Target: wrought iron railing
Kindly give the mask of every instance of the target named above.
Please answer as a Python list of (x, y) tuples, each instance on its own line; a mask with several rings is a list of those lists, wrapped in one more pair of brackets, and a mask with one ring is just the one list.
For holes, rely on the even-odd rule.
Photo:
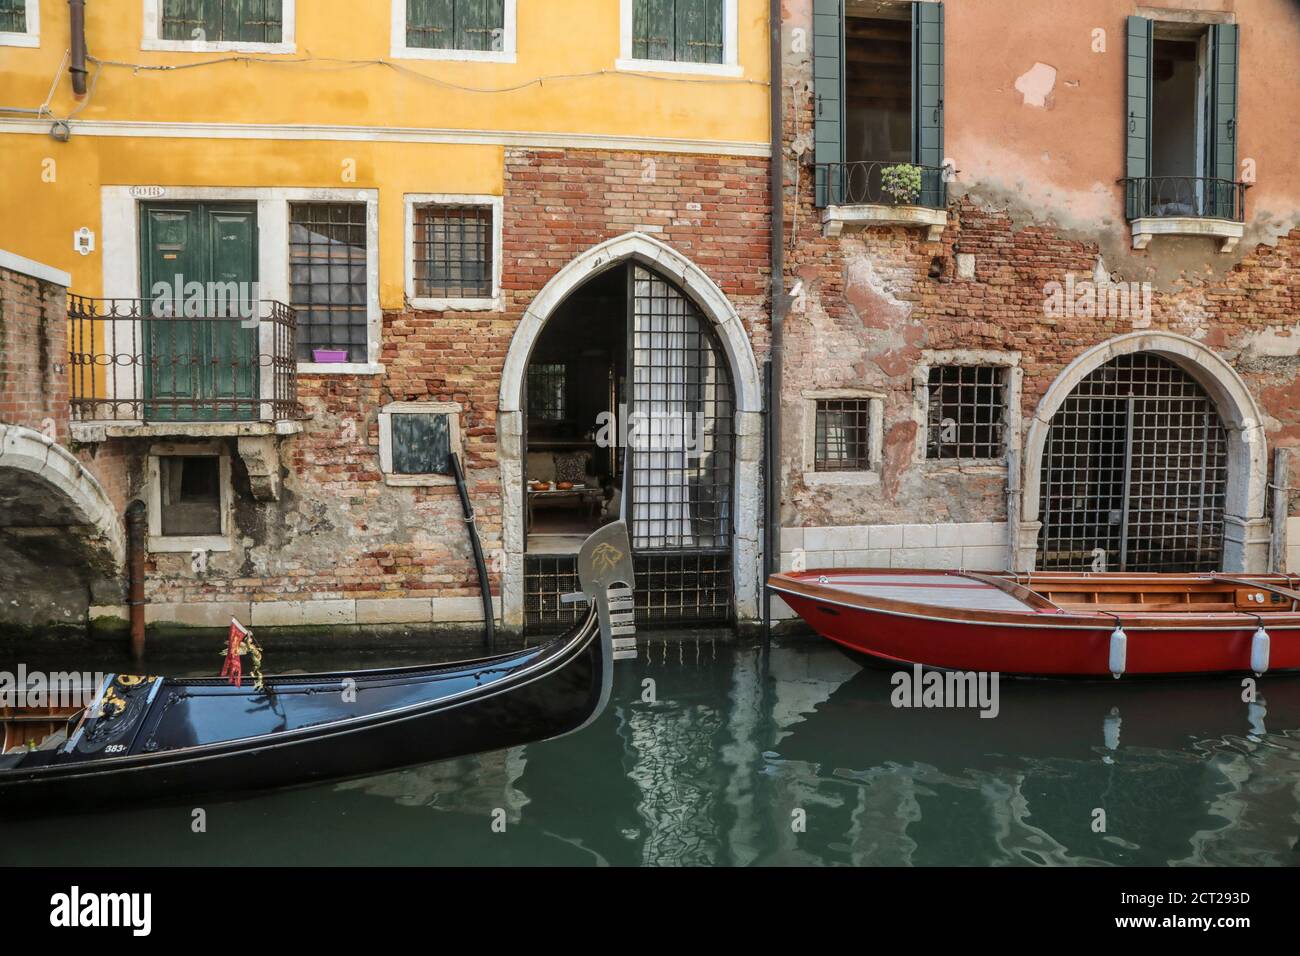
[[(941, 209), (947, 205), (945, 167), (885, 161), (861, 161), (857, 162), (816, 164), (816, 202), (818, 206), (863, 204), (912, 205)], [(884, 170), (897, 166), (912, 167), (920, 171), (919, 188), (913, 192), (896, 189), (886, 190)]]
[(80, 421), (198, 422), (279, 421), (303, 417), (297, 394), (296, 310), (279, 301), (186, 300), (174, 309), (149, 299), (107, 299), (68, 295), (71, 417)]
[(1126, 214), (1128, 219), (1185, 217), (1198, 218), (1214, 218), (1242, 222), (1245, 217), (1245, 193), (1249, 184), (1213, 177), (1179, 176), (1150, 176), (1146, 177), (1130, 177), (1119, 180), (1125, 187)]

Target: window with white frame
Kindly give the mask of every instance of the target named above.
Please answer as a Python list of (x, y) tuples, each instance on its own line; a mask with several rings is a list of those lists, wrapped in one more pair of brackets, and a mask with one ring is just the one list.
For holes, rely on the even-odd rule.
[(144, 0), (144, 33), (142, 48), (150, 50), (215, 51), (236, 51), (274, 53), (294, 53), (295, 0)]
[(740, 76), (737, 54), (737, 0), (620, 0), (621, 12), (620, 57), (616, 65), (619, 69), (664, 72), (690, 72), (732, 76)]
[(296, 311), (297, 348), (299, 361), (323, 363), (365, 363), (368, 359), (368, 337), (367, 212), (365, 203), (294, 202), (289, 204), (289, 303)]
[(954, 465), (964, 468), (1006, 467), (1008, 452), (1018, 451), (1022, 372), (1019, 352), (978, 349), (955, 349), (947, 350), (923, 350), (921, 360), (914, 372), (914, 399), (913, 418), (917, 427), (913, 460), (942, 468)]
[(452, 484), (454, 480), (451, 455), (460, 455), (459, 403), (444, 402), (395, 402), (384, 406), (379, 415), (380, 465), (387, 484), (420, 486)]
[(230, 550), (231, 466), (229, 452), (219, 443), (157, 445), (151, 451), (147, 466), (147, 486), (150, 552), (168, 552), (198, 550), (221, 551)]
[(516, 49), (516, 0), (392, 0), (392, 55), (396, 57), (497, 62), (514, 62)]
[(0, 0), (0, 45), (39, 47), (39, 0)]
[(489, 196), (408, 195), (406, 199), (406, 294), (412, 308), (428, 310), (481, 310), (499, 308), (501, 252), (502, 198)]

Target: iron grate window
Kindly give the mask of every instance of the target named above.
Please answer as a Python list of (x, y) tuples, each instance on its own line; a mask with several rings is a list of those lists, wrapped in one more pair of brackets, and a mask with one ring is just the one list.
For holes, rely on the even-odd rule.
[(566, 415), (566, 365), (562, 363), (532, 364), (528, 369), (527, 394), (529, 418), (548, 421), (562, 421)]
[(725, 0), (633, 0), (633, 58), (648, 60), (722, 64), (724, 59), (723, 26)]
[(415, 295), (419, 297), (486, 298), (492, 295), (492, 255), (493, 209), (486, 206), (423, 205), (415, 209), (413, 256)]
[(26, 13), (26, 0), (0, 0), (0, 32), (27, 33)]
[(204, 42), (244, 42), (279, 43), (282, 39), (282, 0), (162, 0), (161, 19), (159, 34), (162, 39)]
[(297, 356), (300, 361), (314, 361), (313, 351), (319, 349), (345, 351), (348, 362), (368, 361), (367, 345), (368, 333), (366, 206), (362, 203), (291, 203), (289, 255), (290, 275), (290, 303), (297, 311)]
[(836, 399), (832, 400), (818, 400), (816, 404), (814, 470), (819, 472), (840, 471), (865, 471), (871, 469), (870, 452), (871, 418), (870, 399)]
[[(703, 624), (713, 625), (730, 623), (733, 615), (731, 554), (727, 552), (698, 552), (690, 554), (634, 554), (635, 584), (635, 619), (638, 626)], [(580, 590), (575, 555), (527, 555), (525, 559), (524, 613), (526, 630), (530, 635), (560, 632), (573, 625), (587, 612), (585, 603), (562, 603), (561, 595)]]
[(630, 444), (632, 506), (630, 529), (633, 546), (638, 549), (728, 548), (732, 529), (732, 468), (734, 444), (734, 398), (727, 361), (699, 309), (669, 281), (638, 265), (632, 271), (633, 343), (632, 412), (636, 417), (636, 437)]
[(504, 47), (504, 0), (395, 0), (407, 4), (406, 39), (407, 47), (420, 48), (477, 51), (502, 51)]
[(1061, 405), (1050, 424), (1042, 465), (1042, 526), (1039, 536), (1039, 567), (1054, 570), (1126, 571), (1215, 571), (1222, 564), (1224, 504), (1227, 484), (1227, 433), (1209, 395), (1183, 369), (1158, 355), (1140, 353), (1119, 357), (1091, 372)]
[(943, 365), (930, 367), (928, 382), (927, 459), (1000, 459), (1004, 454), (1006, 368), (1000, 366)]

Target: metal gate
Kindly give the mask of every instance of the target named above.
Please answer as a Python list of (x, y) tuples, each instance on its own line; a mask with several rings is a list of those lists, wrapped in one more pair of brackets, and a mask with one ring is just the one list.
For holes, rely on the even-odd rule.
[(1037, 567), (1048, 570), (1139, 571), (1215, 571), (1222, 566), (1224, 505), (1227, 481), (1227, 433), (1211, 399), (1190, 375), (1172, 362), (1149, 352), (1118, 357), (1091, 372), (1062, 403), (1051, 422), (1042, 461), (1041, 514)]

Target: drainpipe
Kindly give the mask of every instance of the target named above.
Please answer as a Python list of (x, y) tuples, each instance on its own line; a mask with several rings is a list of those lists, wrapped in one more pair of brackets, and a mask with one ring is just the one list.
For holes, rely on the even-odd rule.
[(146, 509), (144, 503), (137, 498), (129, 504), (125, 513), (125, 520), (127, 537), (128, 599), (130, 630), (130, 644), (133, 657), (138, 660), (143, 657), (145, 641), (145, 534)]
[(87, 54), (85, 34), (85, 0), (69, 0), (71, 37), (70, 38), (70, 64), (69, 69), (74, 93), (79, 97), (84, 96), (87, 89), (87, 71), (86, 66)]
[(771, 317), (769, 363), (768, 418), (766, 457), (766, 517), (764, 531), (764, 571), (762, 611), (765, 635), (770, 637), (771, 617), (771, 597), (766, 587), (767, 576), (780, 568), (780, 503), (782, 476), (780, 469), (782, 372), (783, 362), (783, 320), (787, 305), (784, 285), (783, 204), (784, 175), (783, 148), (782, 64), (783, 58), (781, 20), (782, 0), (769, 0), (770, 68), (770, 199), (771, 235), (770, 258), (771, 283), (770, 287)]

